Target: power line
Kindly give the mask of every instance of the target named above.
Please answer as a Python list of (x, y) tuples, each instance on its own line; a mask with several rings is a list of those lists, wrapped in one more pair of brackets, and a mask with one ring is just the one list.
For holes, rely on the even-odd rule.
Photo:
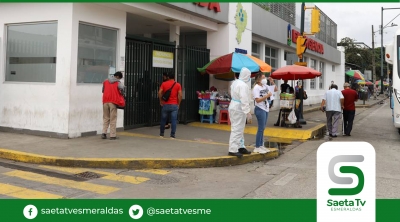
[(381, 31), (382, 30), (388, 25), (395, 19), (399, 16), (400, 16), (400, 13), (387, 24), (383, 27), (382, 27)]

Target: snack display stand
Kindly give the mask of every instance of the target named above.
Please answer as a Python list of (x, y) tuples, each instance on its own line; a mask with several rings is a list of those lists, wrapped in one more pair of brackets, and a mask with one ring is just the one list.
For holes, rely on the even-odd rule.
[[(199, 107), (200, 121), (202, 122), (206, 121), (212, 123), (216, 122), (217, 123), (224, 122), (228, 123), (227, 118), (229, 119), (229, 115), (226, 111), (227, 111), (230, 103), (230, 97), (227, 92), (209, 91), (202, 92), (196, 91), (199, 101)], [(221, 113), (224, 113), (222, 121), (221, 121), (220, 117)]]
[(281, 93), (280, 96), (280, 100), (281, 118), (282, 118), (280, 124), (281, 127), (287, 127), (291, 125), (295, 125), (289, 122), (288, 117), (290, 113), (294, 107), (295, 101), (295, 96), (294, 94), (286, 93)]
[(199, 102), (199, 107), (200, 121), (202, 122), (206, 121), (210, 123), (214, 123), (214, 114), (215, 100), (209, 99), (200, 99)]

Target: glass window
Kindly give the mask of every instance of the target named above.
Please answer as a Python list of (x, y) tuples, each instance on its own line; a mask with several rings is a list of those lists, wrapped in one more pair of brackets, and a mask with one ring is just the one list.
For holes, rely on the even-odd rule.
[(321, 72), (321, 76), (319, 78), (319, 89), (324, 89), (324, 63), (322, 62), (320, 62), (319, 71)]
[(332, 65), (332, 72), (335, 72), (335, 65)]
[(277, 67), (276, 63), (276, 59), (271, 59), (270, 64), (271, 67)]
[(51, 22), (49, 23), (24, 24), (6, 25), (7, 37), (6, 60), (6, 70), (5, 79), (6, 81), (29, 82), (46, 82), (55, 83), (56, 79), (57, 41), (57, 22)]
[(106, 28), (85, 24), (79, 24), (79, 31), (78, 56), (77, 83), (102, 83), (110, 74), (114, 74), (116, 71), (116, 60), (117, 38), (117, 30)]
[(259, 44), (253, 42), (252, 45), (252, 56), (259, 58), (260, 58), (259, 49)]
[[(310, 79), (310, 89), (315, 89), (316, 87), (316, 79), (314, 78), (312, 79)], [(310, 59), (310, 68), (314, 69), (315, 71), (316, 69), (316, 60), (312, 59)]]
[(252, 53), (260, 54), (259, 53), (259, 44), (253, 42), (252, 45)]
[(265, 49), (265, 56), (266, 56), (270, 57), (271, 55), (271, 51), (270, 53), (271, 49), (270, 47), (266, 46)]
[(271, 57), (276, 57), (276, 53), (275, 52), (276, 50), (272, 48), (271, 49)]
[(265, 56), (264, 61), (271, 66), (272, 70), (272, 72), (276, 70), (278, 66), (277, 58), (278, 56), (277, 49), (271, 48), (267, 46), (265, 48)]

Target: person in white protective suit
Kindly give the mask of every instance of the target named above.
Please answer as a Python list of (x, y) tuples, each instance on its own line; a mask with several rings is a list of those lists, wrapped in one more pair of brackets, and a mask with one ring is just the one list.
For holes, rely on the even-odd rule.
[(250, 154), (251, 152), (247, 150), (244, 144), (244, 132), (246, 121), (251, 122), (252, 118), (250, 111), (250, 97), (251, 93), (248, 84), (251, 79), (251, 74), (250, 70), (244, 67), (241, 70), (239, 77), (232, 83), (231, 88), (231, 100), (228, 111), (231, 124), (231, 131), (229, 145), (229, 151), (228, 155), (234, 156), (241, 157), (245, 154)]

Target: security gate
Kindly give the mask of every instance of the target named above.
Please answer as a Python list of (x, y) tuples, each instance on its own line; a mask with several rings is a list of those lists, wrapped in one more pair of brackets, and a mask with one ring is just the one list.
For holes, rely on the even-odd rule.
[(177, 80), (182, 84), (182, 91), (183, 89), (184, 98), (182, 101), (179, 113), (179, 117), (180, 123), (186, 124), (190, 122), (198, 121), (200, 117), (198, 113), (199, 104), (199, 100), (197, 96), (196, 91), (204, 91), (209, 89), (209, 74), (200, 74), (196, 69), (205, 66), (210, 60), (210, 50), (203, 48), (199, 48), (187, 46), (183, 48), (179, 48), (178, 53), (178, 76)]
[[(183, 98), (178, 115), (179, 122), (185, 124), (199, 119), (198, 110), (198, 100), (196, 94), (196, 90), (208, 90), (209, 80), (208, 75), (201, 75), (197, 70), (198, 67), (202, 67), (209, 62), (210, 54), (208, 49), (204, 49), (189, 47), (176, 49), (175, 43), (167, 42), (139, 37), (126, 37), (125, 81), (126, 91), (126, 105), (124, 113), (124, 128), (129, 129), (141, 127), (159, 125), (161, 120), (161, 107), (159, 103), (158, 91), (162, 82), (162, 74), (165, 72), (175, 72), (176, 57), (176, 51), (178, 51), (178, 73), (177, 80), (182, 86)], [(173, 68), (163, 68), (153, 67), (153, 50), (165, 52), (173, 53)]]

